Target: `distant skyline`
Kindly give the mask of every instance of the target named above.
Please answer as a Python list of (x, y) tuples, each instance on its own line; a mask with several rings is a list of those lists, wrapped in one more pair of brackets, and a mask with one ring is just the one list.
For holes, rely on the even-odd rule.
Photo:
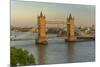
[(63, 21), (67, 21), (67, 18), (71, 12), (72, 15), (75, 19), (75, 26), (79, 26), (81, 25), (88, 26), (92, 26), (90, 25), (95, 24), (95, 6), (93, 5), (80, 5), (70, 4), (54, 3), (48, 3), (42, 2), (26, 1), (21, 1), (11, 0), (11, 25), (15, 26), (28, 27), (34, 27), (35, 25), (36, 23), (37, 25), (37, 15), (38, 17), (40, 13), (42, 10), (43, 15), (44, 13), (46, 17), (46, 20), (55, 20), (60, 21), (58, 20)]

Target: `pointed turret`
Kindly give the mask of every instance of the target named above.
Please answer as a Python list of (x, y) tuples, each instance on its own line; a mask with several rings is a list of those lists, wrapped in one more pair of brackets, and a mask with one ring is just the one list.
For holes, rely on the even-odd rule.
[(40, 16), (42, 17), (43, 15), (41, 10)]
[(67, 19), (68, 22), (73, 19), (74, 19), (71, 14), (71, 12)]
[(44, 17), (45, 19), (45, 15), (44, 13)]
[(70, 12), (69, 19), (72, 19), (72, 16)]

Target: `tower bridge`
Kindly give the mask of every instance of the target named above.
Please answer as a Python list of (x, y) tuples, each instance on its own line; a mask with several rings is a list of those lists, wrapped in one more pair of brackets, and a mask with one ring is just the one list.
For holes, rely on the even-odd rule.
[[(78, 39), (94, 39), (94, 37), (92, 36), (87, 36), (89, 37), (85, 36), (75, 36), (75, 32), (74, 27), (75, 29), (74, 20), (75, 20), (74, 17), (72, 17), (71, 13), (68, 18), (67, 17), (65, 21), (60, 20), (59, 22), (58, 20), (54, 21), (56, 20), (52, 21), (46, 20), (46, 16), (44, 16), (42, 12), (41, 12), (39, 16), (37, 18), (37, 23), (38, 21), (37, 26), (38, 26), (37, 29), (38, 30), (37, 35), (38, 35), (37, 38), (36, 38), (31, 37), (30, 39), (30, 37), (22, 39), (21, 38), (26, 36), (24, 35), (18, 37), (14, 36), (16, 37), (11, 37), (12, 40), (36, 40), (36, 43), (40, 44), (44, 44), (43, 45), (48, 43), (48, 40), (60, 39), (64, 39), (64, 40), (69, 42), (76, 41)], [(48, 37), (47, 34), (47, 24), (62, 24), (66, 26), (66, 30), (67, 32), (66, 31), (67, 36), (62, 36), (64, 37), (59, 36), (61, 37), (53, 36)], [(27, 32), (26, 34), (30, 34), (31, 33)], [(30, 31), (34, 30), (32, 29), (28, 30)], [(59, 28), (58, 26), (57, 28)]]
[(66, 22), (62, 21), (50, 21), (46, 20), (46, 16), (43, 15), (41, 11), (40, 16), (37, 17), (38, 25), (37, 23), (38, 27), (38, 38), (36, 39), (36, 43), (41, 44), (47, 44), (48, 43), (47, 38), (46, 34), (47, 36), (46, 31), (46, 24), (66, 24), (67, 28), (67, 38), (66, 36), (65, 41), (75, 41), (76, 39), (74, 28), (74, 19), (71, 15), (71, 13), (69, 16), (66, 20)]

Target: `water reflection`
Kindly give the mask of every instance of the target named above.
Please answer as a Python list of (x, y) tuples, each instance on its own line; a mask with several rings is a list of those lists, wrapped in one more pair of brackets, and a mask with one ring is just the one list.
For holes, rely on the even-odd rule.
[(74, 62), (75, 56), (75, 48), (74, 50), (75, 46), (75, 42), (68, 42), (67, 45), (68, 45), (67, 52), (67, 57), (68, 63), (70, 63)]
[(46, 49), (47, 45), (41, 45), (41, 44), (37, 46), (38, 48), (38, 63), (41, 64), (41, 65), (46, 63)]
[[(37, 57), (38, 55), (38, 64), (40, 65), (47, 64), (47, 59), (46, 52), (48, 45), (41, 45), (41, 44), (37, 46), (38, 51), (37, 49), (38, 53)], [(75, 42), (68, 42), (67, 44), (66, 42), (67, 48), (67, 54), (66, 54), (67, 60), (65, 60), (69, 63), (75, 62)], [(57, 57), (61, 58), (58, 56), (57, 56)], [(64, 52), (66, 53), (66, 51)], [(62, 48), (61, 47), (61, 49), (62, 49)], [(53, 58), (53, 57), (52, 56), (52, 58)], [(59, 59), (59, 61), (60, 61), (60, 60)]]
[[(37, 45), (35, 44), (35, 40), (33, 41), (34, 40), (29, 40), (15, 41), (11, 41), (11, 46), (14, 46), (18, 48), (22, 48), (28, 51), (28, 52), (33, 54), (36, 60), (36, 64), (51, 64), (66, 63), (79, 62), (94, 61), (95, 59), (95, 46), (94, 41), (80, 42), (66, 42), (65, 44), (64, 40), (60, 39), (57, 39), (53, 40), (49, 40), (48, 43), (49, 41), (48, 45)], [(19, 34), (19, 32), (16, 33), (17, 34)], [(30, 37), (35, 37), (33, 36), (32, 36)], [(15, 35), (15, 33), (14, 34), (12, 35)], [(22, 32), (21, 34), (23, 34)]]

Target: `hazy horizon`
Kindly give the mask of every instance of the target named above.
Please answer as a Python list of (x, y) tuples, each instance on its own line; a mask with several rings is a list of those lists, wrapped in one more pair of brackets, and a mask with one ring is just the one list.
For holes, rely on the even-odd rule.
[(90, 25), (95, 24), (95, 6), (93, 5), (79, 5), (75, 4), (77, 5), (72, 4), (68, 4), (52, 3), (39, 2), (29, 1), (17, 1), (11, 0), (11, 25), (15, 26), (28, 27), (34, 27), (37, 22), (37, 15), (38, 17), (41, 11), (42, 11), (44, 15), (45, 13), (46, 19), (47, 20), (55, 20), (60, 21), (58, 20), (62, 21), (66, 21), (68, 16), (69, 16), (70, 12), (72, 15), (75, 19), (75, 26), (79, 26), (81, 25), (88, 26), (92, 26)]

